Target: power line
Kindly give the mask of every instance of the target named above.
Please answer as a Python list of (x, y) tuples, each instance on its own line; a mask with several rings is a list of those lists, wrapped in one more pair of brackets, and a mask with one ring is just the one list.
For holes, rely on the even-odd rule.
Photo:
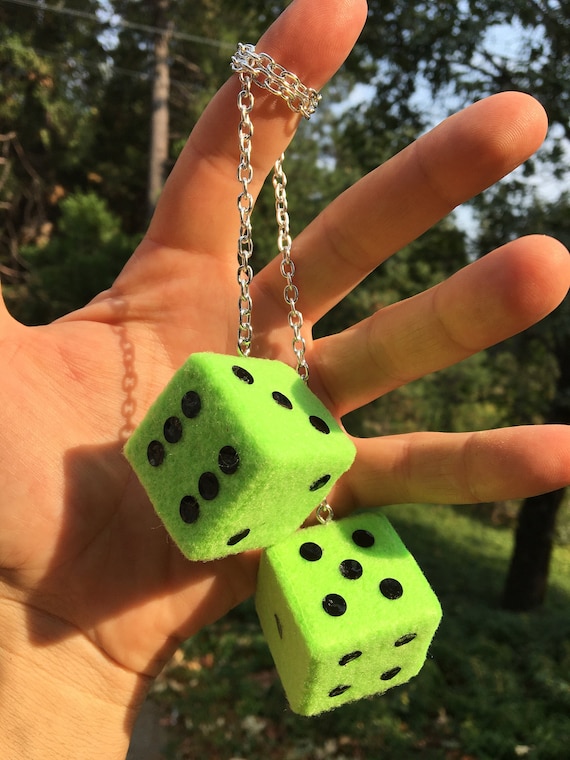
[[(34, 46), (29, 47), (40, 57), (54, 62), (59, 66), (66, 64), (69, 68), (76, 65), (80, 68), (102, 71), (105, 67), (105, 63), (100, 61), (95, 60), (83, 55), (79, 58), (67, 55), (63, 56)], [(113, 74), (117, 74), (143, 80), (149, 80), (151, 75), (147, 73), (117, 66), (113, 63), (112, 68)], [(181, 83), (176, 80), (171, 79), (171, 82)]]
[[(64, 56), (33, 46), (29, 47), (40, 57), (52, 61), (59, 66), (66, 65), (90, 70), (101, 71), (105, 71), (106, 66), (105, 62), (98, 61), (83, 55), (77, 59), (72, 56)], [(144, 81), (149, 81), (152, 77), (151, 73), (138, 70), (129, 69), (112, 64), (109, 68), (113, 75), (123, 76)], [(170, 84), (185, 87), (188, 85), (188, 81), (170, 77)]]
[[(0, 2), (10, 3), (24, 7), (27, 7), (44, 12), (50, 12), (57, 13), (96, 22), (100, 25), (108, 24), (112, 29), (117, 28), (121, 28), (152, 33), (165, 33), (169, 30), (150, 25), (140, 24), (122, 19), (115, 21), (105, 21), (96, 15), (81, 11), (64, 7), (60, 8), (47, 5), (40, 5), (32, 0), (0, 0)], [(193, 42), (223, 49), (234, 49), (236, 45), (222, 41), (177, 31), (175, 29), (170, 32), (172, 38)]]

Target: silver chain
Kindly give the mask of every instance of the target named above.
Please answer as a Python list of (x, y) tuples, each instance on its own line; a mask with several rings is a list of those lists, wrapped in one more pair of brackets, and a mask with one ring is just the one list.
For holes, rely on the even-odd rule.
[(252, 301), (249, 291), (249, 287), (253, 277), (253, 270), (250, 264), (253, 248), (251, 217), (254, 203), (249, 187), (253, 177), (253, 169), (251, 161), (251, 142), (253, 135), (253, 126), (250, 116), (254, 103), (254, 97), (251, 91), (251, 78), (247, 76), (240, 76), (242, 87), (238, 96), (238, 107), (240, 112), (239, 139), (240, 158), (237, 175), (242, 185), (242, 189), (237, 202), (240, 218), (240, 228), (238, 242), (238, 264), (237, 277), (240, 287), (239, 310), (238, 349), (243, 356), (249, 356), (252, 339), (252, 326), (251, 322), (252, 308)]
[(285, 302), (289, 307), (288, 322), (293, 332), (292, 348), (297, 359), (297, 372), (304, 381), (308, 382), (309, 368), (305, 357), (306, 343), (300, 332), (303, 325), (303, 316), (296, 306), (299, 295), (298, 287), (293, 283), (293, 277), (295, 273), (295, 265), (291, 258), (291, 251), (292, 241), (290, 233), (290, 224), (286, 192), (287, 178), (283, 168), (284, 154), (281, 155), (274, 165), (273, 183), (275, 198), (275, 209), (278, 228), (278, 249), (282, 256), (280, 271), (286, 282), (283, 294)]
[(254, 45), (239, 43), (236, 53), (232, 56), (231, 65), (233, 70), (242, 73), (247, 73), (257, 85), (282, 98), (293, 112), (301, 113), (307, 120), (314, 113), (322, 96), (315, 90), (304, 85), (297, 75), (287, 70), (266, 53), (257, 53)]
[[(254, 175), (251, 160), (251, 145), (253, 134), (251, 115), (254, 103), (254, 97), (250, 87), (252, 82), (285, 100), (291, 110), (300, 113), (307, 119), (313, 114), (321, 97), (316, 91), (303, 85), (297, 76), (276, 63), (269, 55), (255, 52), (254, 46), (240, 43), (237, 52), (232, 58), (232, 69), (238, 73), (242, 87), (238, 96), (238, 107), (240, 112), (239, 135), (240, 159), (238, 169), (238, 179), (243, 186), (237, 202), (240, 216), (240, 229), (238, 241), (238, 268), (237, 277), (240, 287), (239, 310), (238, 350), (244, 356), (249, 356), (252, 340), (252, 301), (249, 289), (254, 274), (250, 262), (253, 251), (251, 216), (253, 209), (253, 198), (248, 189)], [(293, 282), (295, 266), (291, 258), (292, 243), (286, 191), (287, 179), (283, 167), (284, 154), (275, 162), (273, 178), (276, 217), (278, 229), (278, 249), (282, 257), (280, 271), (285, 280), (284, 299), (289, 308), (288, 322), (293, 332), (292, 347), (297, 360), (297, 372), (304, 382), (308, 382), (309, 368), (305, 358), (306, 343), (301, 334), (303, 323), (302, 313), (296, 307), (300, 291)]]

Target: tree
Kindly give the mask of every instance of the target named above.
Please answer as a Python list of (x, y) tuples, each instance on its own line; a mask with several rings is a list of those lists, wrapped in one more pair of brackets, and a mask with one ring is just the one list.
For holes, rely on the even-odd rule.
[(467, 0), (461, 3), (445, 0), (436, 4), (425, 0), (418, 2), (411, 0), (369, 0), (369, 19), (350, 65), (357, 70), (368, 72), (378, 100), (388, 106), (387, 114), (416, 119), (429, 110), (429, 106), (418, 106), (417, 96), (427, 87), (443, 107), (442, 94), (450, 103), (449, 96), (454, 94), (464, 101), (506, 89), (530, 91), (544, 103), (552, 119), (569, 131), (570, 93), (567, 86), (570, 63), (567, 41), (570, 24), (570, 7), (561, 0)]
[[(569, 104), (570, 54), (567, 42), (570, 25), (570, 6), (558, 0), (467, 0), (461, 4), (446, 0), (437, 4), (404, 0), (369, 0), (370, 18), (349, 65), (361, 77), (367, 75), (375, 91), (372, 98), (349, 116), (353, 122), (350, 131), (367, 135), (359, 140), (364, 146), (373, 143), (375, 129), (380, 128), (400, 139), (399, 121), (415, 131), (432, 121), (434, 100), (440, 114), (465, 102), (500, 90), (515, 89), (532, 92), (545, 106), (560, 135), (570, 136)], [(504, 424), (522, 421), (521, 403), (524, 399), (526, 419), (567, 422), (570, 385), (568, 316), (566, 306), (543, 327), (526, 335), (490, 355), (504, 367), (533, 367), (528, 377), (509, 375), (514, 384), (507, 391), (502, 381), (503, 398), (494, 393), (494, 402), (502, 407)], [(559, 492), (523, 502), (512, 561), (502, 602), (509, 608), (527, 609), (540, 605), (544, 598), (554, 523), (562, 496)], [(477, 244), (480, 253), (523, 232), (543, 230), (567, 240), (567, 229), (562, 227), (560, 209), (568, 209), (567, 197), (556, 204), (527, 203), (531, 185), (518, 183), (504, 184), (479, 207), (480, 234)], [(567, 171), (560, 139), (551, 138), (542, 154), (552, 176), (563, 177)], [(537, 393), (536, 379), (542, 374), (547, 393)], [(510, 49), (492, 42), (497, 33), (502, 40), (510, 39)], [(533, 172), (534, 162), (527, 163), (526, 175)], [(563, 330), (555, 329), (562, 322)], [(537, 511), (543, 518), (536, 520)]]
[(140, 234), (148, 221), (149, 194), (154, 200), (174, 159), (205, 103), (230, 72), (228, 61), (241, 27), (246, 37), (255, 33), (255, 26), (264, 23), (246, 3), (204, 0), (173, 5), (165, 0), (121, 0), (103, 4), (97, 0), (71, 0), (65, 7), (0, 3), (0, 261), (5, 283), (14, 287), (13, 297), (25, 294), (47, 258), (29, 254), (61, 232), (62, 200), (71, 194), (97, 192), (120, 217), (123, 230)]
[(154, 69), (151, 104), (151, 130), (147, 200), (148, 217), (150, 217), (165, 180), (169, 150), (169, 114), (170, 80), (169, 47), (174, 25), (168, 18), (170, 7), (170, 0), (159, 0), (156, 9), (155, 24), (159, 30), (156, 34), (153, 49)]
[(0, 132), (3, 136), (4, 172), (0, 189), (0, 260), (9, 281), (18, 282), (25, 274), (25, 264), (19, 254), (20, 247), (49, 236), (54, 219), (54, 202), (73, 185), (88, 185), (89, 157), (93, 138), (93, 103), (97, 100), (101, 79), (99, 67), (102, 49), (90, 22), (84, 16), (95, 12), (98, 4), (93, 0), (82, 2), (75, 0), (67, 5), (65, 13), (48, 12), (38, 1), (37, 6), (0, 4)]
[[(510, 382), (509, 406), (505, 416), (508, 421), (521, 424), (537, 421), (570, 424), (570, 301), (568, 297), (557, 311), (546, 320), (508, 342), (498, 353), (504, 356), (506, 350), (511, 360), (508, 367), (502, 362)], [(546, 595), (548, 575), (555, 534), (556, 519), (563, 501), (566, 488), (524, 500), (519, 513), (514, 548), (502, 598), (502, 605), (508, 609), (518, 611), (533, 609), (543, 604)], [(537, 197), (522, 197), (520, 183), (514, 182), (510, 192), (505, 184), (479, 201), (478, 208), (482, 223), (480, 244), (485, 247), (506, 235), (512, 237), (534, 232), (552, 235), (570, 246), (570, 195), (564, 194), (554, 202), (546, 203)], [(513, 194), (519, 195), (519, 204), (504, 203)]]
[(57, 225), (57, 232), (49, 240), (23, 247), (21, 253), (30, 271), (26, 283), (26, 298), (13, 299), (14, 292), (9, 302), (16, 317), (26, 324), (45, 324), (82, 306), (103, 290), (109, 288), (132, 252), (136, 241), (122, 231), (120, 220), (94, 191), (70, 194), (61, 200), (59, 207), (60, 214)]
[(165, 178), (205, 105), (230, 74), (229, 60), (239, 38), (255, 39), (267, 19), (278, 12), (269, 2), (258, 3), (254, 7), (242, 0), (231, 3), (224, 0), (184, 0), (175, 4), (167, 0), (113, 0), (109, 3), (120, 20), (114, 44), (109, 46), (110, 74), (100, 106), (97, 135), (102, 193), (119, 212), (128, 230), (132, 232), (143, 229)]

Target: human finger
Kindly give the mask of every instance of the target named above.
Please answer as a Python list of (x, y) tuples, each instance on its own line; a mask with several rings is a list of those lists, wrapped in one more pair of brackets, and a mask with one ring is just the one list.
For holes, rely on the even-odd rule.
[[(239, 219), (236, 204), (239, 188), (236, 177), (238, 162), (238, 131), (239, 115), (236, 101), (240, 87), (235, 75), (221, 89), (205, 111), (192, 133), (165, 186), (149, 229), (149, 235), (154, 241), (173, 248), (198, 250), (226, 256), (230, 250), (233, 258)], [(295, 0), (260, 39), (256, 49), (269, 54), (284, 67), (294, 72), (307, 86), (319, 89), (341, 65), (352, 48), (362, 28), (366, 15), (366, 3), (362, 0)], [(252, 151), (253, 179), (249, 190), (255, 198), (273, 164), (292, 138), (300, 118), (278, 97), (254, 86), (255, 105), (252, 117), (255, 132)]]
[(541, 425), (463, 433), (443, 433), (423, 432), (358, 440), (356, 459), (350, 471), (339, 483), (331, 501), (339, 517), (358, 507), (368, 507), (405, 503), (435, 503), (458, 504), (479, 503), (532, 496), (567, 486), (570, 482), (570, 427), (562, 425)]
[[(383, 261), (424, 232), (458, 205), (495, 183), (534, 153), (544, 139), (547, 123), (543, 107), (531, 97), (520, 93), (502, 93), (479, 102), (446, 120), (350, 188), (332, 202), (294, 242), (292, 257), (296, 265), (296, 284), (300, 293), (299, 308), (307, 321), (316, 322)], [(282, 283), (279, 277), (279, 261), (274, 261), (258, 275), (257, 284), (274, 299), (281, 299)]]
[(331, 405), (341, 416), (398, 387), (425, 375), (456, 363), (531, 326), (551, 312), (565, 298), (570, 282), (570, 258), (566, 249), (554, 239), (536, 235), (514, 241), (472, 263), (438, 285), (407, 300), (388, 306), (350, 329), (316, 341), (310, 363)]

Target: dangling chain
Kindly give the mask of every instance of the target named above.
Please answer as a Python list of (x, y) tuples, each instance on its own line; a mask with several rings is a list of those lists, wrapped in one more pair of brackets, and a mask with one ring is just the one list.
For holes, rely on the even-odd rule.
[[(240, 114), (239, 133), (240, 158), (237, 175), (242, 187), (237, 203), (240, 216), (240, 229), (238, 243), (238, 269), (237, 276), (240, 287), (239, 310), (238, 351), (244, 356), (249, 356), (252, 342), (252, 301), (249, 289), (254, 274), (250, 263), (253, 247), (251, 216), (254, 203), (248, 188), (253, 178), (253, 169), (251, 161), (251, 143), (254, 131), (251, 116), (254, 104), (254, 96), (251, 90), (252, 82), (285, 100), (291, 110), (300, 113), (307, 119), (313, 114), (321, 98), (320, 94), (302, 84), (298, 77), (278, 64), (268, 55), (263, 53), (257, 54), (253, 45), (244, 45), (240, 43), (237, 52), (232, 58), (232, 69), (238, 73), (242, 87), (238, 96), (238, 106)], [(303, 317), (297, 306), (299, 291), (293, 281), (295, 266), (291, 258), (292, 243), (286, 191), (287, 179), (283, 166), (284, 153), (275, 162), (272, 182), (275, 196), (275, 211), (278, 230), (277, 243), (281, 256), (280, 271), (286, 282), (283, 294), (285, 302), (289, 306), (288, 322), (293, 332), (292, 348), (297, 360), (297, 371), (304, 383), (308, 381), (309, 369), (305, 356), (306, 345), (301, 333)], [(316, 519), (324, 525), (334, 519), (333, 510), (325, 498), (316, 509)]]
[[(292, 111), (300, 113), (308, 119), (314, 112), (321, 97), (316, 91), (303, 85), (297, 76), (282, 67), (266, 54), (256, 54), (254, 46), (239, 43), (237, 52), (232, 58), (232, 69), (238, 72), (242, 88), (238, 96), (238, 106), (240, 113), (239, 136), (240, 159), (238, 169), (238, 179), (243, 186), (237, 202), (240, 218), (240, 229), (238, 241), (238, 269), (237, 276), (240, 287), (239, 309), (238, 350), (244, 356), (249, 356), (252, 339), (252, 301), (248, 291), (254, 274), (250, 262), (253, 251), (251, 216), (253, 208), (253, 198), (248, 189), (254, 175), (251, 160), (251, 142), (253, 135), (253, 125), (250, 117), (254, 103), (254, 97), (250, 87), (252, 82), (285, 100)], [(274, 165), (273, 185), (275, 194), (275, 207), (278, 230), (278, 249), (282, 256), (280, 270), (287, 283), (284, 289), (284, 300), (289, 307), (288, 322), (293, 332), (292, 348), (297, 360), (297, 371), (304, 382), (308, 382), (309, 368), (305, 358), (305, 341), (301, 334), (303, 323), (302, 313), (296, 307), (299, 295), (298, 289), (293, 283), (295, 267), (290, 255), (292, 245), (286, 191), (287, 180), (283, 167), (284, 153)]]
[(284, 153), (276, 162), (274, 167), (273, 184), (275, 195), (275, 206), (278, 229), (278, 249), (282, 256), (280, 270), (287, 283), (284, 289), (284, 300), (289, 307), (288, 322), (293, 332), (292, 348), (297, 359), (297, 372), (304, 381), (308, 382), (309, 368), (305, 357), (306, 343), (300, 332), (304, 322), (302, 314), (296, 307), (299, 294), (298, 288), (293, 283), (293, 277), (295, 273), (295, 265), (290, 256), (292, 243), (290, 233), (288, 207), (286, 192), (287, 178), (283, 169)]
[(242, 184), (242, 191), (239, 196), (237, 203), (240, 216), (240, 228), (238, 242), (238, 265), (237, 278), (240, 286), (239, 309), (238, 350), (244, 356), (249, 356), (252, 338), (252, 327), (251, 323), (252, 303), (249, 288), (253, 275), (253, 270), (249, 262), (253, 252), (253, 246), (251, 216), (254, 203), (253, 198), (249, 190), (249, 185), (253, 177), (253, 168), (251, 162), (251, 141), (253, 134), (253, 126), (250, 116), (254, 102), (254, 97), (251, 91), (251, 77), (240, 77), (242, 84), (242, 88), (238, 96), (238, 105), (241, 116), (239, 128), (239, 137), (240, 159), (238, 170), (238, 179)]

